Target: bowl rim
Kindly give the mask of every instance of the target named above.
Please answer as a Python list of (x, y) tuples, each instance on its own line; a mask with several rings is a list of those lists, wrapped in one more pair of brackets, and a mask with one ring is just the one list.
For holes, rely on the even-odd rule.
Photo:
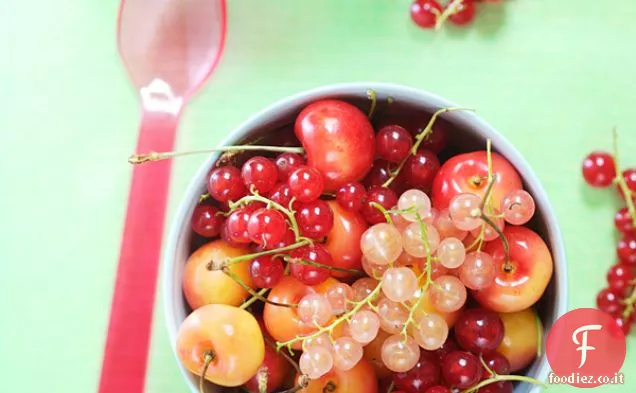
[[(185, 237), (184, 230), (189, 229), (189, 219), (194, 208), (193, 201), (199, 197), (199, 192), (209, 170), (221, 153), (211, 153), (194, 174), (181, 198), (177, 209), (172, 219), (162, 258), (162, 297), (164, 318), (171, 346), (179, 368), (192, 392), (197, 393), (198, 389), (192, 375), (179, 361), (176, 349), (176, 335), (181, 321), (177, 314), (182, 300), (181, 279), (175, 281), (179, 246)], [(473, 111), (453, 112), (453, 115), (475, 125), (481, 135), (491, 139), (493, 147), (507, 156), (524, 180), (533, 186), (533, 195), (543, 214), (545, 223), (549, 233), (549, 243), (552, 253), (554, 267), (553, 274), (556, 286), (552, 317), (555, 321), (568, 310), (568, 277), (564, 240), (555, 212), (539, 179), (522, 154), (498, 131)], [(251, 131), (266, 122), (268, 118), (274, 117), (302, 103), (314, 100), (339, 96), (364, 96), (369, 89), (375, 90), (379, 99), (386, 96), (397, 97), (405, 96), (422, 104), (440, 107), (449, 107), (462, 106), (445, 98), (427, 91), (406, 85), (381, 82), (350, 82), (326, 85), (302, 91), (278, 100), (253, 114), (232, 130), (217, 146), (225, 146), (234, 144)], [(550, 369), (544, 350), (533, 377), (541, 381), (547, 380)], [(539, 392), (539, 386), (527, 385), (525, 392)], [(520, 393), (520, 389), (515, 388), (515, 393)]]

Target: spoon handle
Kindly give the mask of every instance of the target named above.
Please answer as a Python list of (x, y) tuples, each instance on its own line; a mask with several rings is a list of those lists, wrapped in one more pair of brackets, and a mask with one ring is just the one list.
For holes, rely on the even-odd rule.
[[(143, 393), (159, 264), (171, 169), (171, 160), (165, 160), (146, 165), (134, 165), (118, 266), (117, 270), (99, 388), (99, 393)], [(174, 146), (179, 114), (147, 111), (143, 113), (137, 147), (137, 152), (158, 151), (172, 151)]]

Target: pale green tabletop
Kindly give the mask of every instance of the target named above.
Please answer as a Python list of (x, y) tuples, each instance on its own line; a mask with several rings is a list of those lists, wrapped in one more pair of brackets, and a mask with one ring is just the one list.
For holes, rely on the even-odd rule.
[[(571, 307), (593, 306), (596, 293), (604, 284), (605, 269), (615, 261), (612, 219), (618, 201), (608, 193), (587, 191), (580, 178), (579, 163), (589, 149), (611, 147), (611, 126), (620, 126), (623, 163), (636, 165), (636, 151), (635, 70), (636, 3), (632, 0), (596, 1), (566, 0), (507, 0), (480, 13), (477, 24), (464, 30), (449, 28), (437, 33), (415, 29), (408, 17), (409, 0), (230, 0), (227, 49), (213, 78), (184, 114), (177, 145), (183, 150), (215, 146), (226, 133), (252, 113), (278, 99), (301, 90), (335, 82), (362, 81), (395, 82), (429, 90), (461, 104), (475, 108), (526, 155), (548, 192), (564, 232), (569, 262)], [(0, 392), (87, 393), (96, 391), (131, 169), (125, 159), (134, 150), (138, 118), (136, 97), (121, 66), (115, 50), (116, 1), (59, 0), (55, 1), (5, 1), (0, 8), (0, 76), (0, 152), (3, 234), (0, 248), (4, 256), (0, 276)], [(167, 339), (158, 297), (147, 387), (149, 393), (187, 393)], [(169, 217), (170, 219), (191, 175), (205, 157), (188, 157), (175, 162)], [(600, 391), (635, 391), (636, 354), (631, 353), (624, 366), (626, 386), (601, 387)], [(572, 388), (552, 386), (550, 392), (576, 391)], [(632, 334), (628, 351), (636, 344)]]

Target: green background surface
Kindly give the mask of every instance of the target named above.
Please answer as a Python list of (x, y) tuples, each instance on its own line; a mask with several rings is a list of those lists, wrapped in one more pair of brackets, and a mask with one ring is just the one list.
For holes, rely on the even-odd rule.
[[(606, 2), (571, 0), (512, 0), (482, 8), (476, 24), (467, 29), (446, 28), (436, 33), (417, 29), (409, 21), (407, 0), (229, 0), (229, 26), (226, 50), (213, 78), (185, 111), (178, 139), (179, 150), (213, 146), (246, 117), (274, 101), (301, 90), (335, 82), (376, 81), (400, 83), (431, 91), (466, 106), (474, 107), (524, 153), (549, 194), (565, 236), (570, 276), (570, 308), (592, 306), (608, 266), (615, 261), (612, 217), (618, 202), (610, 193), (588, 191), (580, 181), (579, 162), (590, 148), (611, 148), (611, 126), (619, 125), (624, 164), (636, 165), (636, 113), (634, 106), (636, 55), (634, 49), (636, 2), (629, 0)], [(137, 99), (120, 64), (115, 47), (116, 1), (61, 0), (32, 2), (4, 1), (0, 8), (0, 115), (0, 166), (2, 219), (0, 289), (0, 391), (85, 393), (96, 391), (131, 170), (126, 159), (135, 146), (138, 118)], [(158, 297), (147, 383), (148, 393), (187, 393), (169, 345)], [(169, 215), (170, 220), (189, 179), (204, 157), (175, 160)], [(602, 391), (635, 391), (636, 354), (630, 353), (624, 365), (626, 386), (600, 387)], [(550, 391), (563, 392), (577, 389), (553, 386)]]

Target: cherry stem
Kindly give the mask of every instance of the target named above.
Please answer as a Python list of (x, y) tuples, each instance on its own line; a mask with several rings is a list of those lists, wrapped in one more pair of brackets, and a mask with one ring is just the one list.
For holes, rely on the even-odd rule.
[(156, 152), (152, 151), (144, 154), (133, 154), (128, 158), (128, 162), (134, 165), (178, 157), (198, 154), (202, 154), (216, 152), (231, 152), (254, 151), (261, 151), (298, 153), (302, 154), (305, 150), (301, 147), (267, 146), (259, 145), (238, 145), (234, 146), (226, 146), (217, 148), (209, 149), (195, 150), (183, 152)]
[[(292, 308), (296, 308), (298, 306), (295, 304), (287, 304), (271, 301), (261, 295), (246, 284), (235, 274), (228, 268), (224, 266), (221, 270), (251, 295), (259, 300), (272, 305), (276, 306)], [(244, 309), (245, 302), (240, 308)]]
[(405, 157), (394, 171), (392, 171), (391, 175), (381, 186), (387, 188), (397, 177), (403, 168), (410, 157), (416, 154), (418, 149), (421, 144), (433, 131), (433, 127), (438, 117), (444, 113), (454, 111), (461, 110), (474, 111), (474, 109), (465, 108), (461, 107), (449, 107), (440, 109), (433, 113), (425, 128), (416, 136), (414, 144), (411, 149), (410, 154)]
[(363, 307), (364, 305), (369, 304), (379, 295), (382, 286), (379, 282), (376, 287), (365, 298), (358, 302), (349, 302), (355, 306), (349, 311), (343, 314), (328, 325), (323, 327), (319, 327), (317, 331), (308, 335), (298, 336), (284, 342), (277, 342), (275, 346), (279, 352), (281, 348), (286, 347), (292, 352), (292, 345), (298, 342), (315, 338), (328, 331), (330, 337), (332, 336), (333, 330), (343, 322), (347, 320)]
[(458, 7), (462, 4), (463, 0), (453, 0), (448, 4), (443, 12), (439, 15), (437, 17), (435, 28), (438, 31), (447, 19), (458, 11)]
[(634, 311), (634, 309), (636, 301), (636, 286), (634, 286), (631, 293), (629, 297), (624, 300), (626, 301), (623, 302), (626, 307), (622, 314), (623, 318), (626, 322), (629, 322), (629, 319), (631, 315)]
[(353, 269), (349, 269), (332, 266), (308, 260), (297, 258), (287, 256), (283, 258), (286, 262), (290, 263), (294, 263), (311, 266), (328, 270), (345, 273), (357, 275), (364, 275), (364, 272), (359, 270)]
[(535, 385), (540, 386), (545, 389), (549, 388), (544, 383), (536, 379), (530, 377), (517, 375), (499, 375), (492, 373), (495, 375), (488, 379), (482, 381), (478, 384), (468, 389), (463, 391), (462, 393), (472, 393), (476, 392), (480, 389), (490, 384), (502, 381), (514, 381), (530, 383)]
[(278, 393), (295, 393), (305, 388), (309, 385), (309, 379), (307, 375), (303, 374), (299, 376), (299, 381), (298, 385), (290, 389), (280, 392)]
[(332, 381), (330, 381), (323, 387), (322, 392), (323, 393), (328, 393), (335, 392), (337, 388), (337, 385)]
[(367, 94), (367, 98), (371, 101), (371, 105), (368, 114), (368, 119), (371, 120), (375, 111), (377, 104), (377, 93), (372, 89), (368, 89), (366, 93)]
[(236, 202), (230, 202), (229, 204), (230, 210), (234, 210), (238, 207), (255, 201), (265, 203), (268, 207), (272, 207), (286, 215), (290, 223), (292, 231), (294, 232), (295, 238), (297, 241), (301, 238), (297, 222), (295, 218), (294, 212), (291, 207), (295, 201), (295, 198), (290, 199), (289, 208), (286, 208), (279, 204), (271, 200), (260, 195), (253, 189), (251, 189), (252, 195), (250, 195), (243, 197)]
[[(225, 262), (223, 262), (220, 268), (228, 267), (229, 266), (249, 260), (262, 256), (274, 254), (288, 251), (305, 246), (311, 244), (311, 240), (307, 239), (304, 239), (296, 243), (283, 247), (275, 249), (269, 250), (265, 250), (257, 253), (249, 254), (227, 259)], [(207, 265), (209, 270), (218, 270), (218, 268), (215, 269), (213, 262)]]
[(212, 196), (208, 193), (206, 193), (201, 195), (200, 195), (199, 199), (199, 203), (201, 203), (205, 201), (211, 197)]
[(291, 356), (284, 351), (281, 351), (277, 350), (276, 344), (270, 339), (268, 337), (264, 337), (264, 340), (267, 345), (274, 349), (288, 361), (294, 368), (298, 374), (302, 374), (298, 364), (297, 364)]
[(257, 292), (257, 296), (251, 296), (250, 299), (249, 299), (239, 306), (239, 308), (244, 309), (246, 309), (252, 304), (264, 297), (265, 293), (270, 289), (268, 288), (262, 288), (261, 290)]
[(620, 170), (619, 156), (618, 147), (618, 134), (617, 129), (615, 126), (613, 129), (613, 151), (614, 161), (617, 173), (614, 182), (617, 183), (625, 198), (626, 203), (628, 211), (632, 220), (632, 225), (636, 228), (636, 207), (634, 203), (634, 192), (630, 190)]
[(428, 288), (432, 283), (431, 275), (432, 273), (432, 258), (426, 230), (426, 226), (418, 211), (415, 214), (420, 228), (421, 236), (426, 252), (426, 265), (423, 273), (426, 277), (426, 281), (420, 289), (420, 295), (416, 301), (412, 305), (409, 309), (409, 313), (407, 319), (404, 323), (401, 333), (406, 341), (408, 337), (408, 327), (412, 324), (416, 323), (414, 316), (421, 303), (426, 295)]
[(392, 380), (388, 388), (387, 389), (387, 393), (392, 393), (395, 387), (395, 382), (393, 381)]
[(269, 372), (267, 366), (264, 366), (258, 371), (257, 376), (257, 381), (259, 393), (267, 393), (268, 376)]
[(210, 365), (214, 360), (216, 356), (214, 352), (211, 350), (209, 350), (204, 353), (204, 363), (201, 374), (199, 380), (199, 389), (200, 393), (205, 393), (204, 383), (205, 379), (205, 376)]

